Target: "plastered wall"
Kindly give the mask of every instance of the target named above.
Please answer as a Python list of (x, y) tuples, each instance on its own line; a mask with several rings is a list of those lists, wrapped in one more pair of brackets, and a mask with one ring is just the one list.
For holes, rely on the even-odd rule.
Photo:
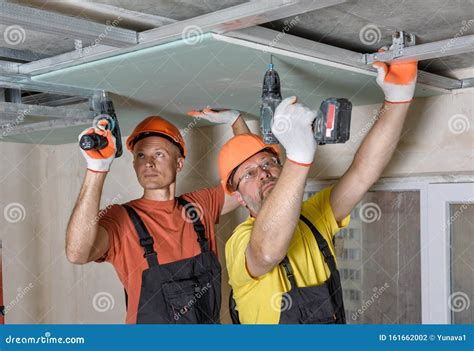
[[(75, 143), (57, 146), (0, 143), (0, 221), (3, 261), (4, 302), (7, 310), (6, 323), (124, 323), (124, 303), (123, 290), (111, 265), (91, 263), (83, 266), (72, 265), (66, 259), (64, 250), (66, 225), (81, 185), (86, 166)], [(461, 92), (435, 97), (419, 98), (412, 104), (401, 141), (395, 155), (384, 173), (383, 177), (474, 173), (473, 107), (474, 89), (466, 89)], [(219, 180), (216, 163), (219, 148), (231, 135), (231, 127), (224, 125), (205, 127), (194, 126), (190, 119), (190, 126), (183, 131), (189, 151), (184, 170), (178, 177), (178, 194), (198, 188), (217, 185)], [(347, 144), (320, 147), (310, 176), (315, 179), (333, 179), (341, 176), (350, 164), (355, 151), (373, 122), (373, 118), (380, 104), (354, 108), (350, 140)], [(115, 161), (108, 176), (102, 198), (102, 207), (115, 202), (122, 203), (141, 196), (142, 192), (134, 175), (129, 152)], [(222, 217), (217, 229), (220, 257), (223, 268), (223, 321), (228, 323), (227, 305), (228, 291), (224, 257), (224, 246), (234, 227), (247, 215), (242, 208), (233, 213)], [(252, 129), (258, 131), (257, 121), (248, 121)]]

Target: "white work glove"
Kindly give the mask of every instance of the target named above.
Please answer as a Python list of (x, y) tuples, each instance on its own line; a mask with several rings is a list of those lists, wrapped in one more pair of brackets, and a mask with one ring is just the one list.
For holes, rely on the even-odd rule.
[[(382, 89), (385, 95), (385, 101), (392, 103), (406, 103), (411, 101), (414, 95), (417, 76), (417, 61), (408, 61), (406, 62), (395, 62), (388, 64), (381, 62), (374, 62), (372, 66), (377, 69), (377, 77), (376, 79), (377, 83)], [(383, 51), (382, 49), (378, 52)]]
[(296, 102), (297, 98), (293, 96), (285, 99), (279, 104), (275, 111), (273, 121), (272, 132), (286, 150), (287, 159), (300, 165), (306, 166), (310, 166), (313, 162), (317, 146), (313, 133), (313, 123), (316, 117), (316, 113), (303, 105)]
[(240, 111), (235, 110), (223, 109), (216, 109), (206, 108), (202, 110), (194, 110), (187, 112), (188, 115), (194, 117), (198, 118), (202, 118), (209, 121), (213, 123), (218, 123), (233, 124), (241, 114)]
[(93, 128), (89, 128), (85, 130), (79, 135), (78, 140), (80, 140), (83, 135), (95, 133), (106, 137), (108, 141), (108, 145), (104, 148), (100, 150), (89, 150), (87, 151), (80, 149), (82, 154), (87, 162), (87, 168), (93, 172), (104, 173), (108, 172), (113, 161), (115, 157), (116, 145), (115, 138), (110, 130), (105, 130), (105, 126), (108, 124), (107, 120), (102, 120), (97, 123), (97, 127)]

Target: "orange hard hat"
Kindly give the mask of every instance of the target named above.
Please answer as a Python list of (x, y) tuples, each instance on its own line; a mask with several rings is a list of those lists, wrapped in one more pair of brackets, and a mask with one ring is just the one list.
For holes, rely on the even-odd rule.
[(265, 144), (260, 136), (248, 133), (246, 134), (241, 134), (233, 137), (225, 144), (224, 144), (219, 153), (218, 160), (218, 166), (222, 185), (225, 191), (230, 194), (233, 191), (228, 182), (231, 175), (234, 170), (245, 161), (257, 153), (266, 149), (278, 156), (279, 154), (279, 148), (274, 144)]
[(137, 125), (126, 141), (127, 149), (132, 152), (135, 144), (140, 140), (148, 136), (159, 136), (167, 139), (178, 147), (183, 158), (186, 156), (186, 149), (184, 140), (178, 128), (171, 123), (159, 116), (149, 116)]

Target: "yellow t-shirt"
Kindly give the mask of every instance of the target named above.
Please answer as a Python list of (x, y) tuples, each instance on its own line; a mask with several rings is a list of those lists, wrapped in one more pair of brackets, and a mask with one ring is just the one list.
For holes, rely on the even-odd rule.
[[(280, 311), (282, 294), (290, 290), (290, 284), (282, 267), (278, 265), (262, 276), (256, 279), (250, 276), (245, 265), (245, 251), (249, 242), (255, 218), (249, 217), (246, 221), (237, 226), (227, 243), (225, 250), (227, 267), (231, 285), (239, 314), (241, 324), (278, 324), (280, 319)], [(330, 272), (318, 247), (315, 238), (308, 226), (300, 220), (297, 225), (287, 255), (291, 264), (298, 288), (322, 284), (329, 278)], [(335, 256), (332, 240), (337, 232), (349, 224), (350, 215), (343, 219), (340, 227), (335, 219), (330, 203), (330, 194), (333, 187), (328, 187), (314, 195), (303, 203), (301, 212), (307, 219), (311, 221), (328, 243), (331, 252)]]

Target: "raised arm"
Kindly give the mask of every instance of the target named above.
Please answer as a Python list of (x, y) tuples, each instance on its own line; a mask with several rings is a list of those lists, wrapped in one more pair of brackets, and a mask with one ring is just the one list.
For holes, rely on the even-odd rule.
[(237, 135), (247, 133), (251, 133), (243, 117), (241, 112), (237, 110), (223, 109), (216, 109), (206, 108), (202, 110), (192, 110), (187, 112), (188, 115), (194, 117), (198, 119), (204, 119), (213, 123), (218, 123), (231, 124), (234, 135)]
[(285, 125), (289, 127), (272, 130), (286, 151), (287, 159), (274, 188), (264, 203), (257, 216), (246, 252), (247, 269), (252, 276), (258, 277), (268, 272), (281, 262), (286, 254), (299, 218), (306, 180), (316, 151), (316, 142), (312, 133), (312, 124), (315, 118), (315, 113), (302, 105), (296, 103), (296, 97), (291, 97), (282, 101), (275, 111), (274, 125)]
[[(228, 109), (220, 110), (207, 108), (202, 110), (193, 110), (186, 113), (190, 116), (197, 118), (201, 118), (209, 121), (215, 123), (223, 123), (230, 124), (232, 128), (234, 136), (235, 135), (250, 133), (250, 131), (243, 117), (241, 112), (236, 110), (226, 110)], [(222, 215), (226, 214), (236, 209), (239, 205), (238, 201), (233, 197), (226, 194), (225, 195), (224, 205), (222, 209), (221, 214)]]
[(66, 238), (66, 256), (71, 263), (78, 264), (83, 264), (94, 260), (102, 256), (108, 249), (108, 235), (105, 229), (99, 226), (95, 218), (98, 218), (101, 195), (106, 176), (115, 157), (115, 141), (110, 131), (106, 131), (91, 128), (84, 131), (79, 137), (86, 133), (90, 133), (94, 132), (106, 136), (108, 143), (107, 147), (99, 151), (92, 150), (88, 151), (81, 151), (87, 162), (87, 169), (81, 189), (67, 227)]
[(102, 256), (108, 249), (108, 235), (104, 228), (100, 227), (95, 219), (98, 218), (100, 201), (103, 185), (106, 177), (106, 173), (96, 173), (87, 170), (79, 195), (69, 221), (66, 236), (66, 256), (71, 263), (78, 264), (84, 264), (92, 261)]
[(232, 125), (233, 133), (235, 135), (251, 133), (250, 129), (249, 128), (241, 114), (239, 116)]
[(339, 222), (346, 217), (369, 189), (380, 177), (393, 155), (400, 138), (404, 122), (406, 118), (409, 105), (414, 93), (417, 73), (417, 62), (395, 63), (388, 65), (379, 62), (374, 65), (378, 71), (377, 82), (384, 92), (385, 96), (385, 101), (377, 116), (374, 124), (357, 151), (350, 167), (333, 188), (330, 199), (335, 219)]

